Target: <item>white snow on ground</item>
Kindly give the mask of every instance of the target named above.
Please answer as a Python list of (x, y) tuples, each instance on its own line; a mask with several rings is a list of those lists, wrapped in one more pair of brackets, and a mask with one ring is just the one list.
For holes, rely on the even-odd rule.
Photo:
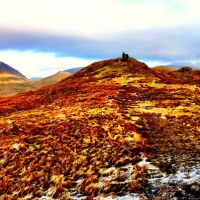
[[(121, 171), (124, 172), (125, 178), (126, 178), (125, 181), (119, 182), (122, 183), (129, 183), (131, 180), (131, 170), (133, 170), (135, 166), (129, 163), (125, 166), (121, 167), (111, 167), (103, 170), (102, 172), (104, 175), (99, 180), (99, 187), (101, 188), (105, 187), (105, 181), (110, 181), (115, 184), (119, 183), (118, 182), (118, 181), (115, 180), (116, 175)], [(130, 193), (132, 194), (127, 194), (123, 196), (114, 196), (116, 197), (108, 196), (103, 196), (99, 195), (93, 199), (98, 200), (139, 200), (141, 199), (137, 194), (134, 194)], [(54, 200), (54, 198), (52, 198), (52, 188), (49, 188), (46, 192), (46, 194), (40, 198), (38, 199), (41, 200)], [(86, 198), (83, 196), (75, 191), (76, 192), (71, 192), (68, 194), (70, 198), (77, 200), (83, 200)], [(84, 179), (79, 179), (75, 182), (77, 183), (77, 187), (79, 187), (79, 186), (83, 180)]]
[[(107, 197), (101, 196), (95, 197), (94, 200), (140, 200), (140, 197), (138, 195), (134, 194), (126, 194), (128, 195), (118, 197), (106, 196)], [(86, 198), (83, 197), (75, 197), (74, 200), (82, 200)], [(44, 200), (51, 200), (49, 199), (41, 199)]]
[(135, 194), (134, 196), (130, 195), (126, 195), (126, 196), (117, 197), (116, 200), (139, 200), (139, 196), (138, 198)]
[(42, 196), (42, 197), (38, 199), (40, 200), (56, 200), (54, 198), (46, 196)]
[(184, 171), (186, 170), (183, 168), (182, 168), (178, 170), (177, 173), (166, 177), (162, 179), (162, 183), (175, 183), (173, 182), (180, 183), (190, 185), (194, 184), (195, 183), (200, 184), (200, 169), (192, 168), (188, 171)]
[(171, 174), (169, 175), (165, 173), (161, 172), (161, 170), (156, 166), (147, 161), (147, 159), (143, 154), (141, 157), (142, 161), (141, 161), (137, 164), (141, 166), (146, 166), (151, 176), (151, 172), (153, 174), (149, 180), (152, 184), (165, 184), (174, 183), (191, 185), (195, 183), (200, 184), (200, 165), (198, 166), (194, 166), (189, 168), (191, 169), (186, 169), (183, 167), (178, 170), (175, 174)]
[[(140, 166), (146, 166), (148, 170), (148, 174), (150, 175), (149, 182), (156, 187), (160, 187), (161, 185), (173, 183), (191, 185), (195, 183), (200, 184), (200, 167), (199, 165), (191, 167), (187, 169), (183, 167), (178, 170), (175, 174), (171, 174), (169, 175), (165, 173), (164, 173), (155, 165), (148, 161), (146, 156), (142, 154), (141, 157), (142, 160), (137, 164)], [(124, 182), (128, 183), (130, 181), (131, 171), (133, 169), (133, 165), (131, 164), (127, 164), (127, 165), (120, 168), (112, 167), (104, 170), (103, 174), (105, 175), (100, 178), (99, 182), (99, 186), (102, 187), (104, 186), (104, 181), (108, 180), (114, 183), (117, 183), (114, 178), (117, 172), (121, 170), (125, 172), (125, 175), (126, 179)], [(94, 198), (96, 200), (138, 200), (145, 199), (144, 195), (142, 197), (138, 194), (127, 194), (124, 196), (119, 196), (115, 197), (109, 196), (102, 196), (100, 195)], [(38, 199), (40, 200), (56, 200), (50, 196), (52, 196), (52, 188), (48, 188), (50, 189), (46, 192), (46, 195)], [(84, 198), (83, 196), (73, 193), (75, 194), (70, 194), (70, 197), (72, 197), (76, 200), (83, 200)], [(82, 181), (82, 179), (78, 179), (76, 184), (80, 184)]]
[(140, 200), (140, 198), (136, 195), (128, 194), (128, 195), (117, 197), (110, 197), (112, 196), (102, 197), (101, 196), (94, 199), (98, 200)]

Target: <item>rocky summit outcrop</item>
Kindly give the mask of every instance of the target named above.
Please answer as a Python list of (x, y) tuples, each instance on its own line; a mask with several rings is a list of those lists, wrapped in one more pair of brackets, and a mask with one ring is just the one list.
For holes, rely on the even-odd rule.
[(177, 83), (172, 79), (156, 73), (143, 63), (131, 58), (124, 62), (119, 58), (93, 63), (80, 71), (56, 84), (9, 97), (0, 97), (0, 178), (0, 199), (7, 199), (100, 199), (104, 197), (118, 199), (153, 199), (157, 200), (180, 199), (190, 199), (195, 200), (199, 198), (200, 176), (199, 156), (200, 136), (200, 89), (199, 85), (193, 82)]

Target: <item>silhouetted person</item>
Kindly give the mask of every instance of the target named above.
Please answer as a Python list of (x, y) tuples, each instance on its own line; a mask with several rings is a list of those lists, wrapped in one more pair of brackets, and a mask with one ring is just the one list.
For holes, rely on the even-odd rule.
[(129, 55), (124, 53), (123, 51), (122, 56), (122, 61), (127, 61), (129, 57)]

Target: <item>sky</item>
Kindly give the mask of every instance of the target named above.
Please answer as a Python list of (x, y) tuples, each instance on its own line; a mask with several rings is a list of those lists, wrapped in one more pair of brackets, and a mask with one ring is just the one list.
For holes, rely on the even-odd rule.
[(199, 12), (200, 4), (200, 0), (16, 0), (0, 0), (1, 9), (0, 20), (0, 61), (4, 62), (15, 68), (28, 77), (45, 77), (60, 71), (75, 67), (83, 67), (95, 61), (119, 57), (123, 51), (135, 58), (148, 64), (150, 67), (158, 65), (171, 64), (181, 64), (190, 65), (200, 68), (200, 16)]

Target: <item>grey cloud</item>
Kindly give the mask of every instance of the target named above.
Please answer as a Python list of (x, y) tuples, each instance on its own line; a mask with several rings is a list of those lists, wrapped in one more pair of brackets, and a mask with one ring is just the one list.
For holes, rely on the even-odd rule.
[(117, 42), (115, 46), (116, 49), (121, 46), (127, 49), (129, 52), (137, 57), (148, 59), (168, 61), (178, 60), (182, 60), (199, 59), (200, 51), (199, 52), (200, 38), (200, 27), (190, 26), (192, 27), (176, 27), (166, 28), (160, 29), (162, 28), (144, 30), (140, 31), (131, 31), (120, 35), (114, 40)]
[(67, 36), (57, 35), (45, 33), (35, 32), (26, 31), (14, 30), (2, 29), (0, 32), (0, 49), (3, 50), (7, 49), (26, 50), (30, 50), (44, 52), (54, 52), (62, 56), (62, 55), (73, 56), (88, 56), (85, 50), (85, 54), (80, 51), (78, 54), (78, 49), (84, 48), (82, 47), (89, 42), (88, 40), (84, 38), (71, 36), (71, 35)]
[(24, 50), (31, 49), (35, 51), (48, 52), (54, 52), (61, 56), (71, 56), (78, 57), (97, 58), (102, 59), (116, 57), (120, 55), (122, 51), (126, 51), (132, 56), (140, 59), (157, 60), (168, 62), (173, 62), (183, 60), (199, 60), (200, 56), (199, 45), (200, 47), (200, 26), (191, 25), (189, 26), (169, 27), (161, 28), (156, 28), (133, 31), (121, 32), (122, 33), (105, 34), (96, 38), (88, 38), (80, 36), (81, 37), (70, 35), (56, 35), (48, 33), (48, 34), (37, 32), (9, 30), (3, 29), (0, 32), (0, 50), (9, 49), (13, 49)]

